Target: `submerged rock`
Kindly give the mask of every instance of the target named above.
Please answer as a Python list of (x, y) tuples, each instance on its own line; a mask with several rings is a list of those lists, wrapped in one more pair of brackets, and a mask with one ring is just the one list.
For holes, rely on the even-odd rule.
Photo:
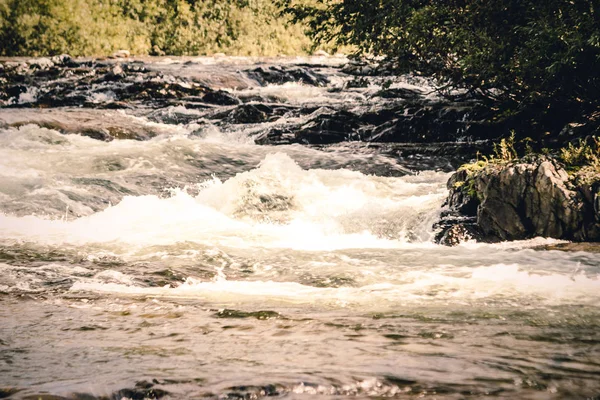
[[(534, 157), (510, 162), (481, 164), (461, 169), (451, 177), (448, 183), (449, 194), (447, 204), (449, 208), (438, 225), (442, 230), (436, 239), (443, 244), (454, 244), (467, 234), (480, 240), (489, 242), (509, 240), (519, 240), (537, 237), (545, 237), (578, 241), (600, 241), (600, 210), (596, 205), (600, 199), (600, 186), (598, 176), (595, 183), (588, 179), (576, 179), (568, 174), (555, 160), (545, 157)], [(456, 218), (466, 218), (465, 222)]]

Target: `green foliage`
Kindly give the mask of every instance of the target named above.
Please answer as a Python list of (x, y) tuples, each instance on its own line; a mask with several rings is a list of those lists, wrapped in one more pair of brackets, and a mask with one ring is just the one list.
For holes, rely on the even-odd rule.
[(355, 45), (361, 53), (387, 57), (399, 71), (409, 71), (437, 77), (441, 81), (463, 88), (502, 105), (503, 110), (517, 110), (533, 106), (545, 111), (549, 104), (576, 104), (580, 109), (589, 105), (598, 106), (600, 87), (600, 5), (597, 0), (494, 0), (316, 0), (316, 5), (297, 4), (294, 0), (281, 0), (286, 10), (298, 21), (306, 21), (316, 39), (322, 41), (335, 40), (338, 44)]
[(473, 163), (465, 164), (460, 167), (458, 171), (466, 171), (466, 181), (459, 181), (453, 186), (457, 189), (459, 189), (468, 196), (472, 198), (479, 198), (480, 195), (475, 186), (475, 177), (482, 171), (487, 168), (490, 162), (491, 161), (485, 160), (479, 160)]
[(281, 17), (280, 10), (273, 2), (266, 0), (209, 0), (205, 1), (187, 0), (0, 0), (0, 55), (7, 56), (25, 55), (34, 56), (68, 53), (75, 56), (107, 55), (119, 49), (127, 49), (137, 55), (197, 55), (221, 52), (239, 55), (269, 55), (302, 53), (310, 48), (311, 42), (305, 35), (301, 26), (289, 22), (288, 18)]
[(590, 167), (600, 173), (600, 140), (596, 137), (592, 137), (591, 140), (579, 140), (577, 146), (570, 143), (564, 148), (561, 149), (560, 154), (560, 160), (564, 163), (567, 170), (574, 172), (586, 167)]
[(506, 162), (514, 160), (518, 157), (517, 151), (515, 149), (515, 133), (513, 130), (508, 138), (502, 138), (498, 144), (494, 144), (494, 154), (489, 161), (500, 162)]

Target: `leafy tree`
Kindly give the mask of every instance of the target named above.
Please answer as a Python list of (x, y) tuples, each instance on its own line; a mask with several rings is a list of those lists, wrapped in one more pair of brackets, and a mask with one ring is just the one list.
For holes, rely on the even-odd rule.
[(299, 25), (289, 23), (289, 19), (281, 17), (279, 8), (270, 0), (33, 0), (0, 0), (0, 55), (9, 56), (26, 55), (31, 56), (67, 53), (77, 56), (106, 55), (120, 49), (129, 49), (133, 54), (170, 55), (195, 55), (221, 52), (243, 55), (255, 55), (298, 54), (310, 48), (310, 42)]
[(598, 109), (600, 102), (600, 0), (333, 0), (316, 0), (316, 4), (310, 5), (292, 0), (281, 0), (282, 7), (293, 16), (295, 21), (304, 21), (309, 25), (311, 35), (318, 41), (335, 41), (340, 45), (355, 45), (360, 53), (386, 57), (397, 71), (419, 73), (435, 77), (453, 87), (459, 87), (490, 101), (506, 113), (536, 110), (538, 117), (543, 114), (542, 119), (556, 117), (556, 113), (589, 112)]

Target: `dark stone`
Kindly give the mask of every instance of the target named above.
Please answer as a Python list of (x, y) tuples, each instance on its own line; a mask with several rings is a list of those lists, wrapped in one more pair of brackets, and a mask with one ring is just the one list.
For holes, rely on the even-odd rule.
[(482, 123), (477, 121), (474, 109), (469, 106), (460, 106), (445, 104), (428, 105), (424, 104), (410, 104), (395, 111), (393, 115), (385, 122), (374, 128), (367, 140), (374, 142), (412, 142), (416, 143), (437, 142), (442, 142), (489, 139), (499, 136), (502, 131), (503, 127), (486, 124), (482, 127)]
[(360, 138), (361, 134), (361, 130), (365, 125), (358, 115), (344, 110), (338, 111), (325, 110), (317, 114), (303, 125), (283, 128), (273, 128), (256, 137), (254, 141), (258, 144), (289, 144), (293, 143), (310, 144), (316, 144), (320, 145), (337, 143), (349, 140), (356, 140)]
[(13, 85), (15, 86), (10, 86), (5, 89), (2, 94), (1, 93), (3, 99), (8, 99), (13, 98), (18, 99), (19, 95), (27, 91), (27, 87), (24, 85)]
[(227, 92), (222, 90), (216, 91), (211, 91), (207, 93), (202, 97), (202, 101), (206, 103), (218, 105), (237, 105), (241, 103), (241, 102), (238, 98)]
[(473, 240), (481, 241), (482, 234), (477, 224), (473, 222), (460, 222), (451, 224), (444, 228), (436, 237), (436, 241), (440, 244), (448, 246), (455, 246), (466, 241)]
[(89, 137), (93, 139), (109, 142), (113, 140), (114, 139), (111, 135), (108, 130), (101, 128), (93, 129), (95, 128), (86, 128), (79, 133), (83, 136)]
[(600, 253), (600, 243), (588, 242), (579, 243), (571, 242), (566, 243), (562, 243), (543, 245), (534, 248), (537, 250), (549, 251), (551, 250), (569, 252), (579, 252), (596, 253)]
[(168, 395), (170, 393), (164, 390), (152, 387), (148, 388), (139, 388), (137, 387), (133, 389), (123, 389), (115, 393), (111, 397), (115, 400), (120, 400), (123, 398), (127, 398), (133, 400), (155, 399), (159, 399)]
[(227, 122), (236, 124), (259, 123), (269, 121), (271, 115), (274, 114), (274, 108), (264, 104), (243, 104), (224, 114), (219, 115), (224, 118)]
[(2, 399), (7, 398), (20, 391), (20, 389), (14, 388), (0, 388), (0, 399)]
[(117, 81), (122, 79), (126, 77), (126, 74), (121, 65), (117, 64), (110, 69), (109, 71), (104, 77), (104, 81), (110, 82), (111, 81)]
[(262, 398), (266, 396), (270, 397), (279, 396), (283, 393), (285, 393), (285, 388), (281, 386), (269, 384), (262, 386), (246, 385), (234, 386), (227, 389), (233, 391), (228, 393), (227, 393), (225, 399), (241, 399), (245, 400)]
[(73, 60), (71, 56), (66, 54), (61, 54), (63, 55), (52, 56), (51, 61), (56, 65), (58, 65), (62, 66), (69, 65), (73, 62)]
[(362, 76), (370, 76), (377, 75), (379, 72), (377, 64), (369, 63), (366, 61), (360, 60), (349, 61), (344, 67), (342, 67), (341, 71), (349, 75)]
[(339, 112), (317, 114), (318, 115), (300, 128), (295, 134), (297, 142), (307, 144), (327, 144), (336, 143), (352, 139), (356, 140), (359, 135), (359, 129), (362, 125), (360, 119), (356, 114), (346, 111), (337, 111)]
[(266, 131), (265, 131), (254, 138), (254, 143), (261, 145), (284, 145), (288, 144), (297, 143), (296, 137), (295, 137), (293, 129), (289, 128), (272, 128)]
[(247, 312), (236, 310), (229, 309), (225, 309), (217, 312), (214, 316), (218, 318), (231, 318), (235, 319), (254, 318), (259, 320), (280, 319), (282, 318), (281, 314), (274, 311), (264, 310), (253, 312)]
[(394, 89), (388, 88), (390, 89), (384, 89), (376, 93), (375, 96), (378, 97), (396, 99), (405, 99), (416, 100), (423, 95), (418, 91), (413, 90), (404, 88), (392, 88)]
[(275, 66), (271, 66), (266, 68), (260, 67), (257, 68), (248, 72), (249, 77), (254, 79), (263, 86), (270, 84), (283, 84), (289, 82), (299, 82), (314, 86), (324, 86), (330, 82), (326, 77), (307, 68), (299, 67)]
[[(471, 217), (475, 217), (477, 214), (477, 209), (480, 203), (478, 198), (468, 191), (468, 188), (463, 188), (458, 185), (466, 184), (468, 177), (468, 170), (460, 170), (453, 174), (447, 183), (447, 187), (451, 191), (447, 200), (447, 204), (451, 210), (455, 211), (460, 215)], [(458, 188), (461, 190), (453, 190)]]

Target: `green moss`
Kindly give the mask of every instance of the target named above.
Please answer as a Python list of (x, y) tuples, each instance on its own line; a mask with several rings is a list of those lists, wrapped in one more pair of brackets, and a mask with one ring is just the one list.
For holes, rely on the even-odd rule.
[[(576, 144), (570, 143), (555, 153), (555, 157), (562, 162), (563, 166), (576, 186), (588, 186), (600, 182), (600, 140), (596, 136), (584, 140), (580, 139)], [(519, 160), (518, 155), (514, 147), (514, 134), (507, 139), (502, 139), (494, 148), (494, 154), (472, 163), (462, 165), (457, 171), (466, 171), (465, 181), (458, 181), (454, 183), (454, 188), (459, 189), (467, 196), (480, 198), (475, 186), (475, 178), (484, 170)], [(542, 149), (541, 155), (552, 156), (548, 149)], [(526, 155), (536, 155), (526, 148)]]
[(463, 187), (466, 182), (464, 181), (458, 181), (454, 183), (453, 186), (455, 189), (459, 189), (459, 188)]

